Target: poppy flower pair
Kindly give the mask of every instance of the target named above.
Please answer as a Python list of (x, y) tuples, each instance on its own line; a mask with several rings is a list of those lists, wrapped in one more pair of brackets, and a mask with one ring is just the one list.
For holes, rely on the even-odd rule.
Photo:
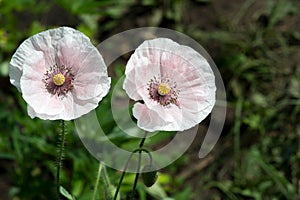
[[(28, 113), (31, 118), (37, 117), (42, 119), (57, 120), (55, 119), (69, 120), (76, 119), (96, 108), (101, 100), (109, 92), (111, 80), (107, 73), (107, 68), (100, 53), (97, 49), (83, 33), (68, 27), (61, 27), (39, 33), (25, 40), (15, 52), (10, 62), (10, 81), (21, 93), (28, 106)], [(159, 130), (174, 131), (181, 131), (191, 128), (203, 120), (211, 111), (214, 105), (216, 86), (213, 72), (205, 58), (191, 48), (177, 43), (167, 38), (159, 38), (143, 42), (134, 52), (127, 63), (125, 73), (126, 77), (123, 86), (129, 97), (137, 102), (133, 108), (133, 114), (137, 121), (138, 127), (151, 132)]]

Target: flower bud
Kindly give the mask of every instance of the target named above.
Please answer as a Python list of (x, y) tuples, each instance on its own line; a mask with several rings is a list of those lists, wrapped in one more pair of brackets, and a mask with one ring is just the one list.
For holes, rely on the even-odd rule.
[(142, 178), (144, 183), (147, 187), (151, 187), (156, 181), (158, 177), (157, 175), (157, 171), (155, 169), (152, 165), (146, 165), (142, 170)]

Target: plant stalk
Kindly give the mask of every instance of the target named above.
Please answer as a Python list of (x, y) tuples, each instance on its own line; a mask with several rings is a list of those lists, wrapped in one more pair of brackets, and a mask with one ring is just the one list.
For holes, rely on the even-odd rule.
[(102, 169), (103, 165), (102, 162), (99, 162), (99, 165), (97, 175), (95, 186), (93, 195), (92, 200), (95, 200), (96, 198), (97, 193), (99, 185), (101, 174)]
[(65, 140), (66, 133), (65, 128), (65, 121), (63, 120), (61, 120), (61, 126), (62, 130), (60, 136), (60, 142), (58, 152), (57, 168), (56, 175), (56, 183), (57, 195), (57, 199), (60, 199), (60, 172), (62, 165), (63, 155)]

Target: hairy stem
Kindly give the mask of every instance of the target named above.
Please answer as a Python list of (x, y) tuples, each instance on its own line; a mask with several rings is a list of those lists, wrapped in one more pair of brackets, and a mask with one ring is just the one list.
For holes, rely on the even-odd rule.
[(59, 191), (60, 185), (60, 172), (62, 165), (63, 155), (65, 140), (66, 131), (65, 130), (65, 121), (63, 120), (61, 120), (61, 128), (60, 141), (58, 151), (57, 167), (56, 176), (56, 183), (57, 195), (57, 199), (60, 199), (60, 189)]

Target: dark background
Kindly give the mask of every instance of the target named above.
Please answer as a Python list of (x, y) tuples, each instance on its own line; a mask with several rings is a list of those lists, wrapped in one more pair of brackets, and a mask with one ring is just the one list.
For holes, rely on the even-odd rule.
[[(27, 114), (26, 105), (20, 93), (9, 83), (8, 72), (8, 64), (13, 53), (23, 40), (46, 29), (62, 26), (70, 26), (85, 33), (95, 45), (112, 35), (133, 28), (148, 26), (164, 27), (182, 32), (199, 42), (209, 53), (214, 60), (223, 78), (226, 89), (228, 104), (226, 122), (221, 138), (211, 153), (202, 160), (197, 156), (209, 119), (201, 123), (198, 137), (185, 155), (171, 165), (160, 171), (160, 177), (156, 186), (147, 190), (140, 181), (138, 185), (139, 199), (163, 199), (167, 196), (176, 200), (260, 199), (300, 199), (299, 173), (300, 157), (299, 143), (300, 139), (300, 64), (300, 2), (296, 0), (167, 0), (163, 1), (145, 0), (112, 1), (80, 0), (43, 1), (33, 0), (0, 0), (0, 199), (55, 199), (55, 165), (59, 126), (59, 122), (30, 119)], [(91, 199), (98, 163), (84, 148), (76, 133), (72, 122), (68, 122), (68, 132), (62, 176), (62, 185), (77, 199)], [(110, 94), (101, 103), (99, 114), (103, 121), (107, 134), (116, 134), (114, 142), (123, 148), (130, 147), (137, 147), (138, 142), (124, 137), (116, 128), (110, 112)], [(109, 73), (115, 80), (122, 75), (128, 56), (125, 55), (115, 62)], [(129, 174), (125, 178), (121, 193), (124, 200), (132, 186), (134, 174)], [(112, 186), (116, 186), (121, 173), (107, 168)], [(149, 147), (164, 143), (165, 137), (156, 139), (156, 144), (148, 143)], [(103, 182), (100, 182), (99, 199), (104, 199)]]

